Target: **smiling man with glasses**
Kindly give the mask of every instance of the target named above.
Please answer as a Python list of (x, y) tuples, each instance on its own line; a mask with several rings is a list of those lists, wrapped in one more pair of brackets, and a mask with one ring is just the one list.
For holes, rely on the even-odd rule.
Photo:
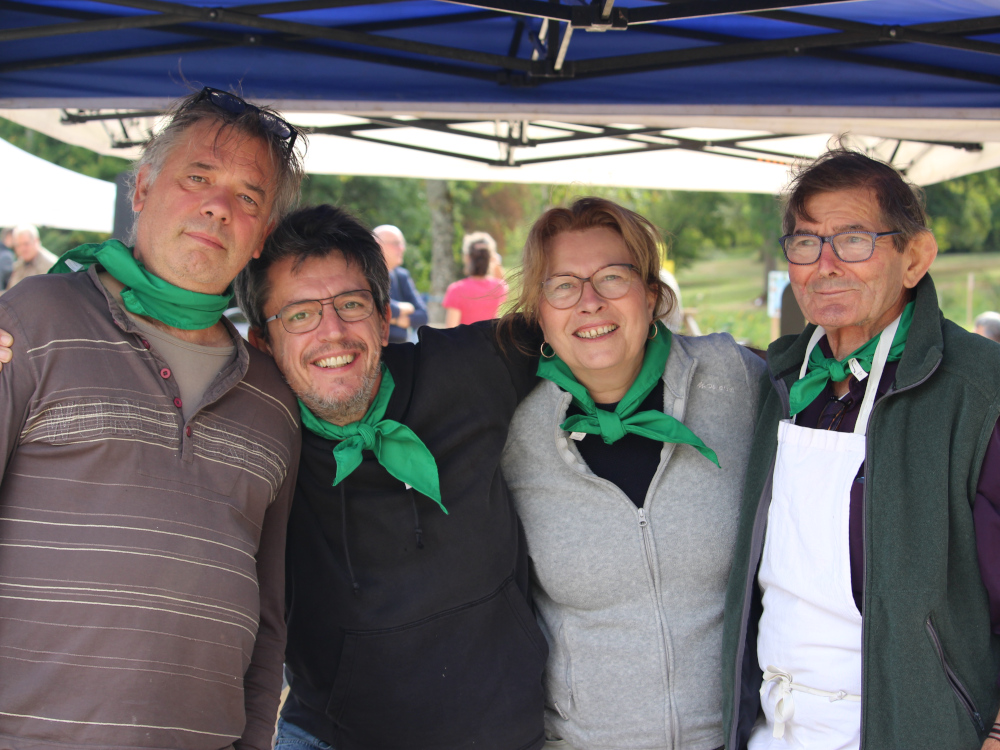
[[(288, 528), (286, 672), (290, 688), (274, 747), (350, 750), (536, 750), (544, 744), (542, 674), (548, 647), (528, 603), (529, 568), (524, 535), (498, 464), (515, 406), (535, 385), (536, 358), (498, 346), (493, 321), (445, 330), (421, 328), (419, 344), (389, 344), (391, 310), (389, 268), (376, 237), (347, 213), (330, 205), (294, 211), (279, 227), (237, 280), (237, 297), (251, 325), (251, 341), (272, 355), (298, 398), (303, 427), (301, 464)], [(529, 351), (542, 342), (528, 339)]]
[(296, 199), (301, 173), (294, 128), (276, 114), (223, 91), (206, 89), (179, 102), (136, 164), (132, 206), (137, 215), (133, 248), (115, 240), (70, 250), (47, 275), (28, 278), (0, 299), (0, 328), (14, 334), (14, 357), (0, 378), (0, 456), (0, 746), (7, 748), (179, 748), (202, 750), (270, 748), (279, 694), (285, 637), (283, 611), (285, 529), (299, 455), (298, 408), (271, 360), (245, 344), (223, 315), (232, 300), (232, 281)]
[(781, 338), (768, 348), (769, 381), (761, 400), (727, 599), (723, 667), (728, 750), (914, 748), (998, 750), (1000, 693), (1000, 413), (1000, 353), (993, 344), (943, 319), (928, 270), (938, 251), (918, 192), (891, 167), (854, 152), (838, 150), (827, 153), (796, 176), (787, 199), (781, 246), (788, 261), (791, 287), (809, 324), (801, 335)]

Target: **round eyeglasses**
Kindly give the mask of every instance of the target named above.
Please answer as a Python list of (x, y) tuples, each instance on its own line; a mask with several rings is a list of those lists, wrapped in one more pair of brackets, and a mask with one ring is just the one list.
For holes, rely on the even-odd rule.
[(306, 300), (289, 304), (284, 307), (276, 314), (266, 319), (265, 324), (275, 320), (280, 320), (283, 327), (288, 333), (299, 334), (314, 330), (319, 326), (323, 313), (324, 306), (331, 305), (338, 316), (343, 322), (357, 322), (369, 318), (375, 310), (372, 292), (365, 290), (352, 290), (321, 300)]
[(567, 309), (576, 305), (581, 298), (584, 284), (589, 281), (598, 295), (605, 299), (612, 300), (625, 296), (629, 291), (634, 274), (638, 274), (638, 269), (630, 264), (611, 264), (597, 270), (589, 277), (581, 277), (571, 274), (559, 274), (548, 278), (542, 284), (542, 290), (547, 301), (556, 309)]
[(828, 236), (822, 236), (810, 234), (795, 234), (783, 236), (779, 240), (785, 256), (789, 263), (796, 265), (810, 265), (819, 261), (824, 243), (829, 242), (837, 258), (844, 262), (854, 263), (866, 261), (873, 255), (877, 238), (898, 235), (900, 231), (880, 232), (852, 231), (838, 233)]

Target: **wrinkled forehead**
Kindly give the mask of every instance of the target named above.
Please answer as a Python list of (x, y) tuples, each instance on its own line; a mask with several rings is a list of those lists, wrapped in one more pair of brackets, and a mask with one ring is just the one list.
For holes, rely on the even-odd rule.
[(265, 139), (241, 129), (233, 124), (212, 120), (203, 120), (192, 124), (180, 132), (167, 155), (167, 159), (178, 159), (185, 163), (208, 159), (214, 162), (216, 166), (253, 175), (255, 180), (269, 186), (269, 195), (277, 181), (280, 165), (280, 155), (275, 153)]
[(871, 230), (883, 224), (883, 213), (877, 195), (874, 190), (865, 187), (831, 191), (815, 192), (805, 198), (799, 210), (793, 213), (795, 231), (822, 225), (841, 231), (853, 229), (864, 229)]

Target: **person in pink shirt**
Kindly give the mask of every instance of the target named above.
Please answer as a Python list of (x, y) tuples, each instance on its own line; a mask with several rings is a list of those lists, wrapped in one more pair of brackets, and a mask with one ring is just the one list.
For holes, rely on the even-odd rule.
[(497, 317), (497, 311), (506, 299), (508, 288), (506, 282), (492, 273), (493, 268), (499, 266), (494, 239), (485, 233), (475, 233), (466, 237), (463, 249), (466, 265), (467, 277), (448, 286), (441, 305), (446, 309), (446, 327), (454, 327), (460, 324), (468, 324)]

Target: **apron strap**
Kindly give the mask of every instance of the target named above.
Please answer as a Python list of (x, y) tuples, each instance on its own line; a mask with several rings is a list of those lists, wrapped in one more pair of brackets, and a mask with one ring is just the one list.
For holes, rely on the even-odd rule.
[(874, 403), (878, 386), (893, 343), (894, 337), (899, 325), (901, 317), (900, 315), (881, 332), (875, 352), (871, 371), (869, 375), (868, 382), (855, 427), (854, 433), (862, 435), (866, 434), (868, 424)]

